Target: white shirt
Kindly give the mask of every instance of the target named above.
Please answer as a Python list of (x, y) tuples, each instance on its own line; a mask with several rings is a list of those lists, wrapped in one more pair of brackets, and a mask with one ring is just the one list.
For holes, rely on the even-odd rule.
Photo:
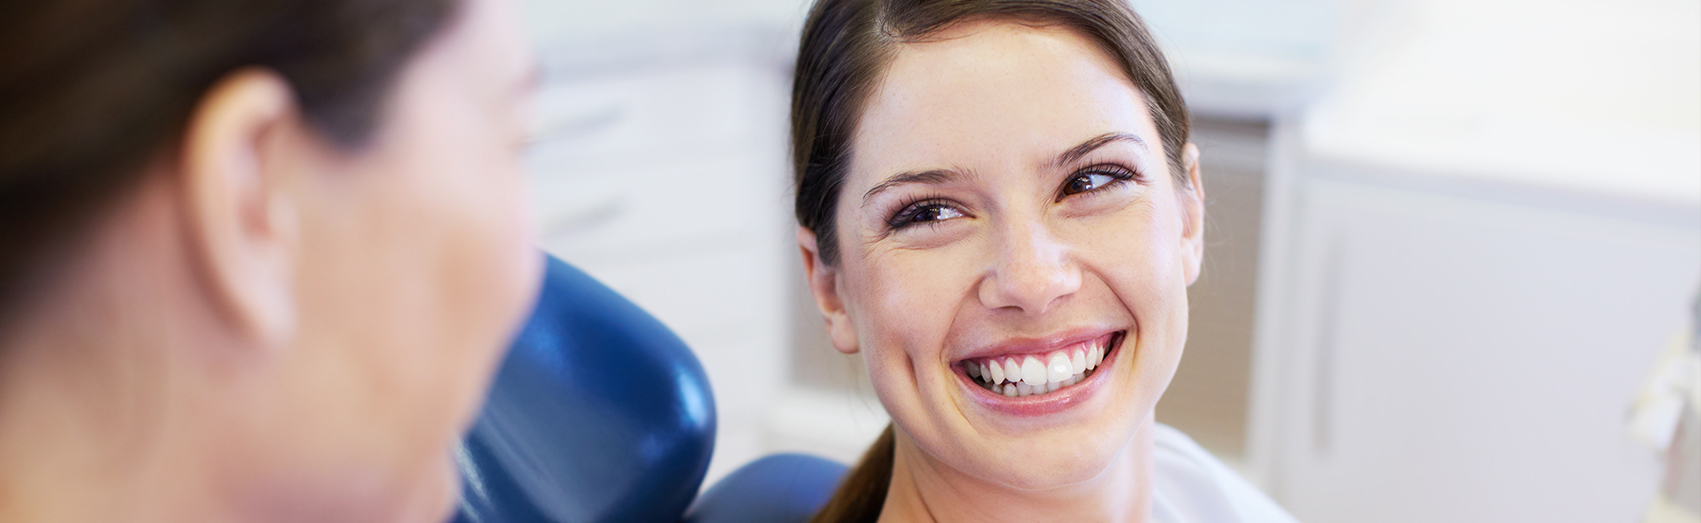
[(1182, 432), (1163, 424), (1155, 424), (1154, 445), (1154, 479), (1152, 521), (1156, 523), (1296, 523), (1295, 519), (1266, 495), (1198, 445)]

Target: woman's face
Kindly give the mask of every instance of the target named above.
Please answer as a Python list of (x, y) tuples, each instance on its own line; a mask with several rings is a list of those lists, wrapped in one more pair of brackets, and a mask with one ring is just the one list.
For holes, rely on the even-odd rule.
[(1079, 483), (1099, 475), (1133, 439), (1169, 382), (1181, 355), (1187, 326), (1186, 288), (1196, 277), (1202, 252), (1200, 195), (1196, 168), (1190, 184), (1175, 184), (1145, 99), (1109, 55), (1088, 40), (1062, 28), (987, 22), (962, 25), (924, 43), (902, 44), (865, 107), (852, 146), (853, 155), (835, 216), (842, 252), (836, 267), (818, 269), (810, 276), (840, 350), (862, 352), (877, 393), (899, 427), (926, 455), (962, 473), (1015, 488), (1039, 489)]
[(302, 161), (324, 171), (301, 178), (299, 270), (295, 284), (300, 319), (292, 350), (300, 351), (284, 397), (290, 413), (273, 417), (282, 425), (253, 439), (277, 446), (254, 454), (274, 457), (273, 470), (296, 471), (284, 483), (316, 486), (391, 515), (399, 508), (418, 520), (440, 515), (457, 496), (449, 450), (477, 412), (499, 356), (531, 304), (541, 272), (541, 256), (533, 245), (521, 163), (534, 65), (507, 0), (462, 0), (458, 13), (400, 72), (376, 134), (366, 147), (350, 154), (327, 149), (325, 157)]

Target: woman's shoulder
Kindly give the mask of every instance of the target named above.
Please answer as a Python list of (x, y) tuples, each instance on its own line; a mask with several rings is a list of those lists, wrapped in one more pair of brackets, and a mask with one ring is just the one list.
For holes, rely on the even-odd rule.
[(1294, 518), (1260, 490), (1201, 447), (1185, 434), (1167, 425), (1157, 424), (1154, 439), (1154, 474), (1153, 521), (1160, 523), (1295, 523)]

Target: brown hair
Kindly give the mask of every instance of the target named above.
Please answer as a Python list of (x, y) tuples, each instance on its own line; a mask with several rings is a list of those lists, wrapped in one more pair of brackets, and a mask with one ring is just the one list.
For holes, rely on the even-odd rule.
[[(1182, 155), (1189, 136), (1190, 116), (1162, 53), (1140, 19), (1123, 0), (816, 0), (804, 26), (795, 69), (791, 114), (791, 140), (796, 188), (795, 212), (798, 223), (816, 233), (818, 254), (825, 265), (837, 264), (839, 248), (833, 219), (851, 155), (851, 143), (864, 103), (899, 44), (923, 41), (956, 23), (984, 19), (1010, 20), (1018, 23), (1061, 26), (1087, 37), (1112, 56), (1147, 100), (1148, 110), (1159, 133), (1177, 188), (1190, 186)], [(878, 519), (891, 479), (894, 455), (893, 429), (890, 425), (849, 474), (825, 507), (811, 520), (816, 523), (872, 522)]]
[(833, 496), (811, 519), (810, 523), (873, 523), (877, 521), (884, 505), (895, 464), (895, 437), (893, 425), (889, 424), (853, 468), (849, 471)]
[(205, 91), (226, 75), (250, 65), (274, 70), (290, 83), (305, 119), (331, 142), (350, 151), (361, 147), (380, 119), (381, 102), (404, 62), (447, 22), (459, 3), (452, 0), (56, 0), (0, 3), (0, 328), (27, 289), (40, 285), (51, 255), (69, 246), (97, 216), (142, 178), (143, 166), (176, 143)]
[(795, 69), (791, 113), (791, 143), (796, 187), (795, 214), (799, 224), (815, 232), (820, 256), (825, 264), (837, 263), (838, 245), (833, 217), (850, 158), (850, 145), (863, 105), (898, 44), (922, 41), (956, 23), (977, 19), (1006, 19), (1022, 23), (1057, 25), (1079, 32), (1099, 45), (1123, 66), (1123, 71), (1145, 97), (1178, 187), (1189, 186), (1182, 155), (1189, 136), (1190, 116), (1161, 51), (1137, 15), (1121, 0), (816, 0), (805, 23)]

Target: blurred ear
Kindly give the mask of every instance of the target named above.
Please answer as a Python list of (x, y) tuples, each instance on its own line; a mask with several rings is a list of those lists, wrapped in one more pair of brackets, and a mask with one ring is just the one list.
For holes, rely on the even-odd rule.
[(1181, 251), (1183, 258), (1186, 282), (1189, 286), (1196, 282), (1200, 274), (1203, 255), (1204, 204), (1205, 194), (1202, 182), (1200, 163), (1200, 152), (1194, 143), (1188, 143), (1183, 150), (1184, 167), (1187, 171), (1188, 187), (1179, 187), (1177, 191), (1182, 209), (1183, 229)]
[(234, 332), (267, 348), (280, 347), (293, 337), (296, 319), (292, 261), (297, 243), (297, 222), (293, 200), (289, 199), (281, 172), (291, 148), (307, 142), (287, 133), (305, 133), (289, 84), (274, 72), (256, 69), (237, 70), (214, 84), (191, 115), (182, 141), (180, 160), (186, 234), (191, 244), (190, 257), (211, 303)]
[(819, 255), (817, 239), (815, 233), (800, 225), (797, 230), (797, 239), (806, 275), (812, 294), (825, 321), (825, 325), (836, 349), (842, 353), (849, 354), (858, 352), (859, 348), (854, 329), (850, 322), (839, 291), (838, 273), (836, 269), (824, 263)]

